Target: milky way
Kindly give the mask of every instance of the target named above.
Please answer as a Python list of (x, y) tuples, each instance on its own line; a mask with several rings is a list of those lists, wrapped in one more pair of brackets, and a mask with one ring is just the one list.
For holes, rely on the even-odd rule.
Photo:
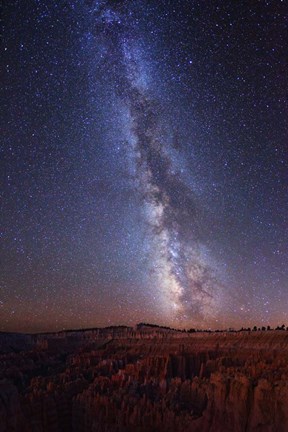
[(3, 57), (5, 110), (3, 229), (4, 247), (0, 311), (4, 329), (40, 330), (150, 321), (175, 326), (215, 327), (282, 323), (287, 317), (288, 286), (287, 277), (287, 183), (286, 172), (287, 102), (285, 98), (284, 49), (285, 7), (279, 2), (242, 6), (231, 3), (178, 1), (74, 1), (53, 3), (31, 0), (25, 5), (18, 2), (5, 8), (4, 53)]
[(153, 259), (159, 283), (170, 305), (176, 309), (178, 315), (185, 320), (192, 317), (197, 319), (202, 318), (207, 314), (211, 314), (217, 294), (218, 286), (209, 266), (201, 257), (199, 251), (199, 245), (193, 235), (193, 221), (195, 217), (195, 203), (193, 199), (193, 192), (179, 177), (177, 170), (173, 170), (173, 159), (168, 155), (167, 148), (169, 144), (161, 137), (161, 119), (154, 107), (155, 103), (138, 84), (141, 79), (141, 75), (137, 73), (137, 60), (128, 48), (125, 58), (127, 69), (134, 71), (128, 77), (128, 83), (127, 102), (130, 109), (132, 132), (135, 144), (132, 148), (137, 154), (139, 191), (142, 195), (153, 240)]
[(216, 316), (219, 312), (219, 304), (220, 284), (216, 277), (215, 272), (206, 256), (201, 253), (201, 245), (194, 234), (193, 223), (197, 215), (196, 202), (193, 191), (181, 178), (171, 155), (171, 145), (175, 145), (172, 128), (168, 137), (163, 134), (161, 121), (166, 112), (159, 109), (161, 102), (155, 100), (149, 91), (148, 78), (145, 72), (142, 51), (145, 47), (139, 48), (141, 35), (137, 35), (134, 22), (129, 27), (121, 14), (109, 9), (109, 5), (103, 2), (100, 7), (94, 7), (95, 19), (96, 24), (108, 27), (116, 26), (113, 42), (114, 55), (120, 67), (118, 80), (121, 84), (117, 91), (129, 111), (129, 134), (127, 138), (128, 146), (136, 165), (134, 183), (143, 200), (143, 208), (150, 229), (147, 233), (151, 248), (150, 265), (154, 270), (151, 275), (151, 284), (159, 286), (161, 293), (160, 306), (164, 307), (172, 319), (181, 322), (202, 322)]

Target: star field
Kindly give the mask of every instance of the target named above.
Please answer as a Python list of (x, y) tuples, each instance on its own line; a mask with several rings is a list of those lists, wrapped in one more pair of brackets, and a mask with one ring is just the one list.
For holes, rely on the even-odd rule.
[(287, 323), (288, 285), (287, 71), (286, 56), (287, 6), (280, 0), (238, 3), (214, 1), (112, 1), (104, 0), (56, 2), (30, 0), (7, 2), (3, 8), (3, 34), (1, 64), (2, 88), (2, 168), (0, 330), (19, 331), (39, 331), (133, 323), (144, 321), (177, 327), (220, 328)]

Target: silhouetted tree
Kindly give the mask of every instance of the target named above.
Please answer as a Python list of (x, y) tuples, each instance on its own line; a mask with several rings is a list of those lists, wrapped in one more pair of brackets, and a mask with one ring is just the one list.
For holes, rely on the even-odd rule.
[(283, 330), (281, 331), (285, 330), (285, 326), (283, 323), (282, 326), (278, 326), (277, 325), (276, 330)]

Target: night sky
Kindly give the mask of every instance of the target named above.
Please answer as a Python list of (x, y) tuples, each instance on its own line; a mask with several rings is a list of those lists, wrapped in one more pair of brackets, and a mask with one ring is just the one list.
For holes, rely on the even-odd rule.
[(4, 2), (1, 55), (2, 157), (0, 329), (10, 331), (41, 331), (149, 322), (176, 327), (216, 328), (288, 324), (288, 155), (286, 42), (287, 6), (284, 1), (162, 0), (111, 1), (80, 0), (76, 1), (10, 0)]

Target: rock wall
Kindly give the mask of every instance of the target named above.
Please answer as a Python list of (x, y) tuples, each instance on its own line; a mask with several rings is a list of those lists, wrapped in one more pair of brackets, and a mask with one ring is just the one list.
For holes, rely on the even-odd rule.
[(249, 333), (201, 333), (178, 336), (144, 338), (140, 337), (106, 338), (101, 335), (89, 337), (84, 333), (78, 335), (78, 344), (63, 337), (63, 344), (56, 352), (54, 345), (49, 351), (49, 343), (37, 344), (29, 351), (7, 353), (0, 355), (0, 432), (154, 432), (288, 432), (288, 332), (272, 331)]

